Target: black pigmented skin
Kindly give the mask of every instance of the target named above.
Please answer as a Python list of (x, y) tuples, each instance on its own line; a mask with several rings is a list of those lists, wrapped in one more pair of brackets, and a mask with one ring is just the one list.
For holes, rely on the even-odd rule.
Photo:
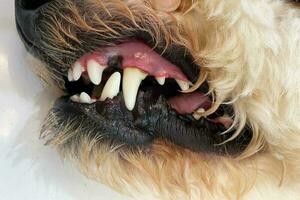
[(144, 92), (140, 91), (138, 95), (135, 109), (131, 112), (126, 109), (121, 93), (113, 99), (107, 100), (104, 102), (99, 102), (89, 105), (75, 103), (69, 101), (67, 96), (56, 101), (54, 108), (54, 113), (59, 113), (61, 120), (67, 120), (77, 118), (84, 118), (83, 126), (94, 127), (94, 135), (100, 135), (104, 138), (112, 140), (115, 142), (124, 143), (133, 146), (144, 147), (151, 144), (157, 138), (161, 138), (188, 149), (198, 152), (205, 152), (219, 154), (235, 155), (241, 152), (245, 149), (251, 138), (250, 132), (246, 131), (233, 141), (222, 145), (217, 145), (223, 142), (231, 136), (232, 134), (220, 135), (225, 129), (220, 125), (213, 126), (207, 120), (203, 119), (196, 122), (184, 117), (179, 117), (174, 110), (170, 109), (166, 101), (162, 95), (154, 100), (151, 92)]

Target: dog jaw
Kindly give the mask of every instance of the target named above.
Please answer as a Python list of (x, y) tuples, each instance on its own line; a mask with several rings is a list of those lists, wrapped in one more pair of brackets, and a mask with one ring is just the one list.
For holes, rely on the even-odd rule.
[[(299, 195), (298, 191), (300, 172), (297, 165), (300, 161), (299, 156), (299, 135), (300, 131), (299, 122), (299, 83), (298, 79), (300, 62), (299, 61), (299, 11), (294, 9), (279, 1), (266, 2), (226, 1), (209, 0), (211, 1), (197, 1), (190, 10), (183, 6), (178, 8), (188, 12), (183, 16), (181, 11), (169, 14), (161, 13), (163, 19), (167, 21), (174, 18), (176, 23), (172, 23), (164, 29), (157, 30), (166, 34), (164, 40), (168, 43), (175, 43), (185, 46), (207, 72), (211, 90), (216, 94), (216, 106), (226, 101), (233, 103), (235, 110), (235, 124), (240, 130), (247, 122), (254, 132), (251, 144), (241, 157), (242, 161), (226, 157), (210, 156), (185, 150), (162, 141), (156, 141), (151, 149), (136, 151), (132, 154), (118, 146), (106, 146), (86, 137), (77, 136), (68, 140), (53, 140), (52, 144), (57, 146), (62, 155), (76, 162), (81, 170), (89, 177), (106, 183), (118, 190), (141, 199), (238, 199), (297, 199)], [(50, 39), (63, 45), (65, 44), (59, 34), (56, 39)], [(169, 38), (169, 32), (174, 33), (172, 38)], [(82, 24), (84, 28), (89, 28), (86, 24)], [(155, 18), (161, 24), (160, 18)], [(48, 45), (49, 49), (56, 47)], [(276, 16), (282, 16), (279, 20)], [(146, 190), (147, 196), (143, 195)], [(293, 171), (293, 174), (287, 173)]]

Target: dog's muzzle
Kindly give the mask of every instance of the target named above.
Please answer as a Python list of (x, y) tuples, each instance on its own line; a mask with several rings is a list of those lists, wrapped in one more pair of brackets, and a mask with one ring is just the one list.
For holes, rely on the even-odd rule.
[[(88, 26), (95, 24), (93, 17), (97, 16), (100, 21), (111, 21), (111, 17), (99, 7), (96, 9), (90, 8), (89, 1), (65, 1), (70, 4), (65, 6), (64, 2), (56, 0), (15, 0), (16, 25), (19, 33), (28, 51), (45, 64), (47, 71), (61, 81), (57, 85), (68, 95), (59, 99), (51, 111), (57, 116), (59, 124), (51, 128), (58, 128), (53, 132), (61, 130), (61, 124), (67, 124), (71, 119), (79, 124), (86, 124), (86, 127), (93, 127), (94, 132), (109, 139), (134, 146), (143, 146), (147, 145), (156, 139), (165, 139), (181, 146), (197, 151), (235, 154), (245, 149), (251, 138), (250, 131), (246, 128), (239, 138), (223, 145), (218, 145), (233, 136), (234, 130), (225, 135), (221, 134), (233, 123), (225, 124), (223, 116), (233, 116), (232, 109), (222, 105), (214, 114), (201, 119), (193, 114), (210, 109), (213, 100), (208, 94), (208, 86), (207, 82), (191, 93), (182, 93), (181, 90), (188, 90), (191, 84), (196, 82), (201, 69), (193, 60), (187, 49), (177, 44), (173, 44), (165, 48), (167, 42), (162, 39), (155, 42), (151, 31), (161, 29), (153, 25), (133, 23), (130, 19), (121, 19), (109, 27), (100, 23), (95, 26), (100, 33), (83, 30), (81, 25), (69, 23), (75, 18), (74, 22), (82, 16), (72, 16), (72, 10), (68, 10), (73, 6), (80, 12), (86, 13), (86, 9), (91, 9), (91, 15), (81, 20), (89, 19)], [(59, 28), (55, 27), (56, 19), (65, 26), (71, 26), (66, 30), (74, 30), (74, 36), (78, 42), (72, 41), (64, 31)], [(50, 39), (52, 28), (60, 37)], [(130, 28), (125, 31), (116, 25), (120, 24)], [(59, 40), (68, 44), (64, 47), (59, 45)], [(124, 85), (120, 92), (120, 82)], [(154, 18), (157, 17), (153, 9)], [(112, 32), (118, 32), (115, 36)], [(140, 27), (144, 27), (141, 31)]]

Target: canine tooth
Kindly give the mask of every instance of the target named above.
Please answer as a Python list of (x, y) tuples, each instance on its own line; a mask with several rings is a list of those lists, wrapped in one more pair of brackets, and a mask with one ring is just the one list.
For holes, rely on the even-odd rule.
[(73, 78), (75, 81), (79, 80), (80, 76), (81, 78), (82, 73), (84, 70), (83, 66), (78, 62), (76, 62), (73, 67)]
[(156, 77), (157, 82), (161, 85), (164, 85), (165, 81), (165, 77)]
[(107, 81), (103, 89), (100, 99), (100, 101), (104, 101), (106, 98), (110, 98), (111, 99), (116, 96), (119, 92), (121, 79), (121, 74), (119, 72), (115, 72), (115, 73), (111, 75), (109, 79)]
[(176, 79), (176, 81), (183, 92), (184, 91), (189, 89), (189, 82)]
[(68, 71), (68, 81), (70, 81), (70, 82), (74, 80), (73, 76), (73, 72), (71, 67)]
[(74, 102), (79, 102), (80, 99), (78, 94), (76, 95), (74, 95), (69, 98)]
[(92, 99), (91, 98), (87, 93), (83, 92), (82, 92), (79, 97), (80, 104), (81, 103), (85, 103), (89, 104), (92, 103)]
[(147, 76), (148, 75), (139, 69), (135, 68), (125, 68), (123, 74), (123, 82), (122, 86), (123, 88), (123, 92), (125, 104), (128, 110), (132, 111), (135, 105), (137, 94), (139, 87), (143, 79), (144, 80)]
[(103, 71), (104, 71), (105, 67), (102, 66), (94, 60), (89, 60), (87, 64), (87, 71), (90, 79), (92, 83), (96, 84), (94, 85), (99, 85), (101, 83)]

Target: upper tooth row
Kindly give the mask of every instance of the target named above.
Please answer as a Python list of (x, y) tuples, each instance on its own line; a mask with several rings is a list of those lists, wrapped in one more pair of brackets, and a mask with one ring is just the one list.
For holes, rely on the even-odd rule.
[[(128, 68), (130, 67), (124, 69), (123, 74), (123, 82), (122, 86), (125, 104), (128, 110), (133, 110), (136, 102), (136, 98), (140, 84), (146, 78), (148, 74), (137, 68)], [(120, 87), (121, 79), (121, 75), (119, 72), (115, 72), (107, 81), (103, 89), (100, 99), (100, 101), (104, 101), (107, 98), (112, 98), (118, 95)], [(102, 75), (105, 68), (92, 59), (87, 64), (87, 71), (91, 82), (98, 86), (101, 83)], [(83, 66), (78, 62), (76, 62), (73, 67), (69, 69), (68, 76), (68, 81), (77, 81), (85, 70)], [(89, 95), (83, 92), (79, 95), (75, 95), (71, 97), (71, 100), (82, 103), (91, 103), (95, 102)], [(190, 84), (188, 82), (180, 80), (176, 80), (181, 89), (185, 90), (189, 89)], [(156, 79), (161, 86), (165, 83), (165, 77), (156, 77)]]
[[(103, 66), (99, 64), (99, 63), (92, 59), (87, 62), (87, 71), (90, 80), (93, 84), (98, 85), (101, 83), (103, 71), (105, 70), (106, 66)], [(78, 62), (74, 62), (76, 63), (69, 69), (68, 74), (68, 79), (70, 82), (73, 81), (78, 81), (80, 78), (83, 72), (85, 72), (86, 70), (82, 65), (82, 64)], [(181, 81), (183, 80), (176, 79), (176, 80), (182, 91), (189, 89), (190, 83), (186, 81)], [(165, 81), (165, 77), (156, 77), (157, 82), (161, 85), (164, 85)]]
[[(106, 67), (101, 65), (97, 62), (94, 60), (89, 60), (87, 64), (87, 72), (90, 79), (92, 83), (96, 84), (94, 85), (99, 85), (101, 82), (103, 72)], [(69, 69), (68, 74), (68, 80), (71, 81), (75, 81), (79, 80), (79, 79), (84, 71), (85, 71), (85, 68), (78, 62), (77, 62)]]

